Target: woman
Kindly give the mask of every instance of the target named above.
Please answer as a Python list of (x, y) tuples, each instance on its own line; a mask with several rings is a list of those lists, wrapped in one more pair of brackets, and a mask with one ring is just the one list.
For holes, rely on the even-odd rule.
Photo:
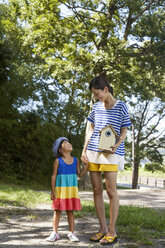
[[(115, 228), (116, 221), (118, 216), (119, 202), (118, 194), (116, 188), (117, 176), (117, 172), (119, 168), (123, 170), (124, 166), (124, 142), (126, 135), (128, 126), (131, 126), (131, 124), (127, 108), (124, 102), (115, 99), (113, 95), (113, 89), (103, 77), (99, 76), (94, 78), (91, 82), (89, 87), (95, 98), (99, 100), (93, 106), (93, 108), (87, 120), (91, 123), (90, 129), (87, 136), (81, 158), (82, 162), (84, 163), (88, 161), (88, 169), (90, 172), (91, 181), (94, 195), (94, 201), (98, 218), (99, 219), (100, 227), (99, 231), (90, 238), (90, 241), (96, 242), (100, 242), (100, 244), (105, 245), (109, 244), (110, 245), (117, 242), (117, 236)], [(113, 149), (110, 151), (100, 151), (98, 147), (100, 135), (99, 131), (103, 128), (109, 124), (111, 124), (117, 133), (119, 137), (116, 141), (115, 145), (111, 147)], [(102, 171), (104, 173), (106, 189), (110, 202), (110, 221), (108, 228), (106, 224), (105, 210), (103, 198)]]

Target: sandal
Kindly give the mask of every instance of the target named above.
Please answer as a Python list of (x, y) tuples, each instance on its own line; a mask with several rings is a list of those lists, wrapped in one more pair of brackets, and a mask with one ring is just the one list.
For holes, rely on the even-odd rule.
[(106, 234), (97, 233), (95, 234), (94, 235), (90, 237), (90, 241), (95, 242), (99, 242), (105, 235)]
[(111, 245), (117, 242), (117, 238), (118, 239), (116, 235), (115, 237), (109, 236), (105, 236), (100, 240), (100, 244), (103, 245)]

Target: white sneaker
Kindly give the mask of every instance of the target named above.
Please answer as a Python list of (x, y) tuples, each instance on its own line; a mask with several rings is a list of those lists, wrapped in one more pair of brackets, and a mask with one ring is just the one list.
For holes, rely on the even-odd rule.
[(68, 235), (69, 240), (73, 242), (79, 242), (79, 240), (76, 235), (75, 233), (69, 232)]
[(46, 241), (53, 242), (59, 239), (59, 237), (58, 233), (54, 232), (52, 232), (50, 236), (47, 238), (46, 237)]

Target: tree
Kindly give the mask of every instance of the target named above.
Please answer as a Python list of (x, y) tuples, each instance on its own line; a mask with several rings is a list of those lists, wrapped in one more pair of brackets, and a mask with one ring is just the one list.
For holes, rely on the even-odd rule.
[[(6, 4), (0, 4), (0, 10), (1, 14), (0, 19), (0, 88), (1, 95), (0, 100), (0, 156), (1, 172), (2, 178), (11, 178), (14, 180), (15, 177), (25, 179), (25, 174), (29, 180), (32, 167), (35, 176), (35, 172), (37, 167), (37, 158), (39, 161), (38, 151), (35, 150), (38, 138), (36, 132), (32, 129), (39, 129), (43, 138), (43, 128), (41, 128), (41, 124), (40, 117), (38, 116), (30, 103), (38, 100), (39, 98), (37, 94), (38, 86), (42, 84), (43, 80), (38, 83), (40, 76), (38, 72), (38, 61), (37, 57), (33, 55), (32, 49), (28, 46), (24, 47), (22, 38), (24, 30), (21, 24), (17, 22), (14, 16), (12, 16), (10, 7)], [(43, 142), (40, 138), (40, 149)], [(29, 125), (28, 118), (32, 121)]]
[[(9, 5), (12, 15), (24, 31), (21, 36), (22, 46), (24, 50), (31, 48), (32, 52), (30, 58), (35, 60), (35, 69), (37, 64), (38, 71), (32, 71), (32, 75), (35, 75), (35, 84), (41, 97), (43, 105), (38, 106), (38, 112), (43, 118), (48, 118), (58, 124), (63, 123), (70, 135), (79, 134), (84, 134), (83, 116), (88, 115), (90, 97), (88, 89), (88, 83), (95, 75), (100, 74), (104, 75), (114, 88), (114, 94), (122, 99), (128, 99), (133, 96), (141, 102), (151, 101), (156, 97), (163, 101), (164, 83), (163, 85), (164, 61), (164, 41), (163, 18), (164, 6), (162, 0), (150, 0), (146, 1), (140, 0), (125, 1), (121, 0), (101, 1), (92, 0), (88, 1), (82, 0), (79, 1), (51, 0), (34, 1), (10, 0)], [(56, 101), (57, 107), (57, 114), (52, 107), (53, 105), (53, 98), (61, 93), (62, 88), (67, 102), (63, 101), (63, 108), (61, 108), (61, 102)], [(32, 93), (37, 96), (37, 89)], [(69, 14), (63, 11), (64, 6)], [(44, 78), (48, 84), (44, 89), (45, 83)], [(55, 94), (50, 91), (56, 90)], [(61, 121), (59, 117), (63, 117)], [(77, 128), (75, 123), (78, 123)]]
[[(26, 19), (27, 25), (25, 37), (27, 42), (32, 42), (35, 53), (44, 58), (46, 62), (45, 66), (49, 71), (52, 76), (63, 82), (72, 78), (75, 72), (79, 75), (85, 75), (82, 78), (85, 82), (96, 74), (102, 73), (106, 73), (108, 79), (116, 88), (116, 92), (122, 95), (123, 89), (125, 94), (131, 94), (130, 85), (133, 90), (138, 90), (142, 83), (139, 78), (137, 83), (139, 72), (142, 68), (152, 71), (152, 77), (157, 77), (156, 81), (160, 83), (162, 79), (160, 74), (164, 61), (162, 52), (164, 47), (163, 39), (163, 1), (110, 1), (107, 3), (103, 1), (35, 1), (35, 4), (25, 1), (13, 1), (15, 13), (22, 21)], [(154, 90), (148, 82), (147, 74), (143, 81), (150, 91)], [(70, 15), (66, 17), (62, 10), (63, 7), (68, 8)], [(136, 73), (131, 73), (132, 68), (133, 70)], [(87, 77), (84, 72), (89, 73)], [(133, 45), (130, 41), (134, 40)]]
[(131, 102), (133, 106), (133, 111), (136, 113), (140, 113), (140, 116), (139, 116), (133, 120), (135, 128), (135, 158), (133, 172), (133, 183), (132, 181), (133, 188), (137, 188), (138, 180), (138, 169), (140, 164), (140, 160), (144, 158), (148, 158), (150, 161), (162, 163), (163, 161), (162, 156), (159, 151), (160, 148), (165, 148), (165, 142), (163, 137), (165, 130), (159, 130), (159, 127), (160, 121), (164, 119), (165, 115), (165, 108), (164, 103), (160, 103), (162, 102), (156, 98), (155, 101), (153, 101), (147, 100), (143, 102), (141, 101)]

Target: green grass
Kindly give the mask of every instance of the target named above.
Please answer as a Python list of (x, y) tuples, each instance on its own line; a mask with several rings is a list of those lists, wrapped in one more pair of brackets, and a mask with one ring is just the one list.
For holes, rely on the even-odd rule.
[[(155, 171), (154, 173), (147, 171), (142, 168), (139, 168), (139, 176), (146, 177), (151, 177), (156, 178), (165, 179), (165, 173), (164, 173), (161, 171)], [(124, 171), (119, 171), (118, 174), (121, 175), (127, 175), (132, 176), (132, 168), (127, 168), (129, 169), (125, 169)]]
[(35, 204), (45, 203), (44, 202), (50, 203), (50, 196), (48, 193), (42, 192), (38, 192), (33, 190), (20, 187), (16, 186), (0, 185), (0, 206), (5, 206), (9, 205), (16, 206), (24, 206), (26, 207), (35, 206)]
[[(117, 222), (117, 232), (120, 233), (120, 238), (123, 238), (127, 240), (132, 241), (140, 245), (155, 245), (155, 240), (153, 239), (158, 239), (164, 237), (165, 233), (163, 233), (165, 229), (165, 221), (164, 223), (165, 215), (165, 211), (152, 209), (148, 208), (143, 208), (132, 206), (120, 206), (119, 214)], [(20, 187), (16, 186), (12, 186), (4, 185), (0, 184), (0, 205), (6, 207), (10, 205), (17, 206), (21, 206), (30, 207), (40, 203), (44, 203), (51, 204), (50, 197), (49, 193), (43, 192), (38, 192), (33, 190)], [(82, 207), (82, 211), (75, 211), (75, 216), (80, 218), (89, 215), (96, 216), (96, 210), (93, 201), (81, 201)], [(106, 218), (109, 218), (109, 204), (105, 203)], [(28, 218), (34, 220), (39, 217), (33, 215), (28, 214)]]
[(150, 245), (153, 243), (152, 240), (154, 238), (161, 238), (165, 229), (165, 221), (164, 223), (165, 216), (165, 212), (153, 209), (136, 207), (134, 206), (120, 206), (119, 217), (117, 223), (118, 228), (120, 235), (127, 238), (132, 240), (139, 244)]
[[(161, 211), (153, 209), (147, 208), (143, 208), (132, 206), (120, 206), (118, 219), (117, 222), (117, 230), (119, 234), (120, 232), (120, 238), (123, 238), (134, 241), (136, 244), (143, 245), (153, 245), (154, 242), (152, 240), (155, 238), (160, 238), (164, 236), (165, 234), (164, 229), (165, 231), (165, 221), (164, 223), (165, 215), (165, 211)], [(82, 211), (76, 213), (76, 217), (82, 217), (92, 213), (92, 215), (96, 216), (96, 210), (92, 201), (82, 201)], [(105, 202), (105, 207), (106, 217), (109, 218), (109, 204)]]

